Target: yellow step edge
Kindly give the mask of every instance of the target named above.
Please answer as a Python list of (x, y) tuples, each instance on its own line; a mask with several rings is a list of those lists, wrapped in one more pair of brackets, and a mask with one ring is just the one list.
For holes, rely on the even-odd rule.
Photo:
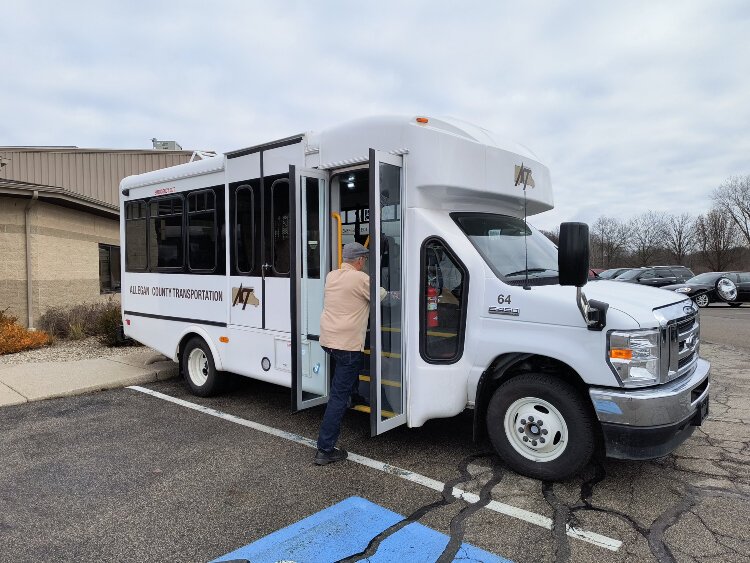
[[(381, 379), (381, 384), (383, 385), (395, 387), (401, 387), (401, 383), (394, 381)], [(364, 375), (360, 375), (359, 378), (360, 381), (368, 382), (371, 380), (370, 376)]]
[[(444, 332), (432, 331), (427, 331), (427, 335), (432, 336), (443, 337), (447, 338), (450, 337), (454, 337), (458, 335), (455, 333)], [(383, 327), (380, 329), (384, 332), (401, 332), (401, 328)]]
[[(356, 411), (366, 413), (371, 413), (371, 407), (364, 405), (356, 405), (350, 408)], [(396, 414), (390, 411), (381, 410), (382, 416), (389, 418), (396, 416)]]
[[(401, 358), (401, 354), (392, 353), (388, 352), (381, 352), (382, 356), (390, 358), (394, 358), (399, 359)], [(368, 349), (369, 350), (364, 350), (364, 354), (369, 355), (370, 355), (370, 350)]]

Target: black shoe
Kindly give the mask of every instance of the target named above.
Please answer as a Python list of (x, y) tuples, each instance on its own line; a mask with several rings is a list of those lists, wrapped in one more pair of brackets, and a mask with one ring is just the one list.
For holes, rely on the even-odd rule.
[(314, 462), (317, 465), (324, 465), (344, 460), (348, 457), (348, 453), (344, 450), (335, 448), (331, 452), (326, 452), (319, 449), (315, 457)]

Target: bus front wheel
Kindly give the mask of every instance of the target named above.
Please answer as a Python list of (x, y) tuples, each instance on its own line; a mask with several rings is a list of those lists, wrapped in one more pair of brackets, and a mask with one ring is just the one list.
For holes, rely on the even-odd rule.
[(187, 342), (182, 351), (180, 361), (180, 368), (187, 384), (193, 394), (203, 397), (208, 397), (220, 390), (220, 375), (216, 369), (210, 349), (204, 340), (199, 337), (193, 337)]
[(510, 468), (519, 473), (537, 479), (553, 481), (563, 480), (580, 472), (588, 463), (595, 451), (595, 425), (590, 411), (574, 387), (554, 376), (543, 374), (525, 374), (513, 378), (500, 385), (490, 400), (487, 413), (487, 428), (493, 447)]

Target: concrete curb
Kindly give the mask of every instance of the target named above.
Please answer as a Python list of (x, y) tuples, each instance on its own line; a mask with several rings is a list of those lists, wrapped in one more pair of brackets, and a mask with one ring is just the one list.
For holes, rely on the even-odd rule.
[(150, 383), (175, 377), (178, 373), (178, 365), (164, 357), (148, 349), (117, 357), (65, 362), (53, 362), (18, 364), (0, 369), (0, 406), (20, 404), (27, 402), (70, 396), (133, 385)]

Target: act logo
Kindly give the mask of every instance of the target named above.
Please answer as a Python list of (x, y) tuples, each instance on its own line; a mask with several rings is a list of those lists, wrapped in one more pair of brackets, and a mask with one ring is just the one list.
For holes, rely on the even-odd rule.
[(245, 289), (242, 284), (237, 288), (232, 288), (232, 292), (233, 300), (232, 305), (233, 307), (239, 303), (242, 303), (242, 310), (245, 310), (247, 305), (249, 304), (256, 307), (260, 305), (260, 301), (254, 293), (254, 288), (250, 287), (246, 288)]

